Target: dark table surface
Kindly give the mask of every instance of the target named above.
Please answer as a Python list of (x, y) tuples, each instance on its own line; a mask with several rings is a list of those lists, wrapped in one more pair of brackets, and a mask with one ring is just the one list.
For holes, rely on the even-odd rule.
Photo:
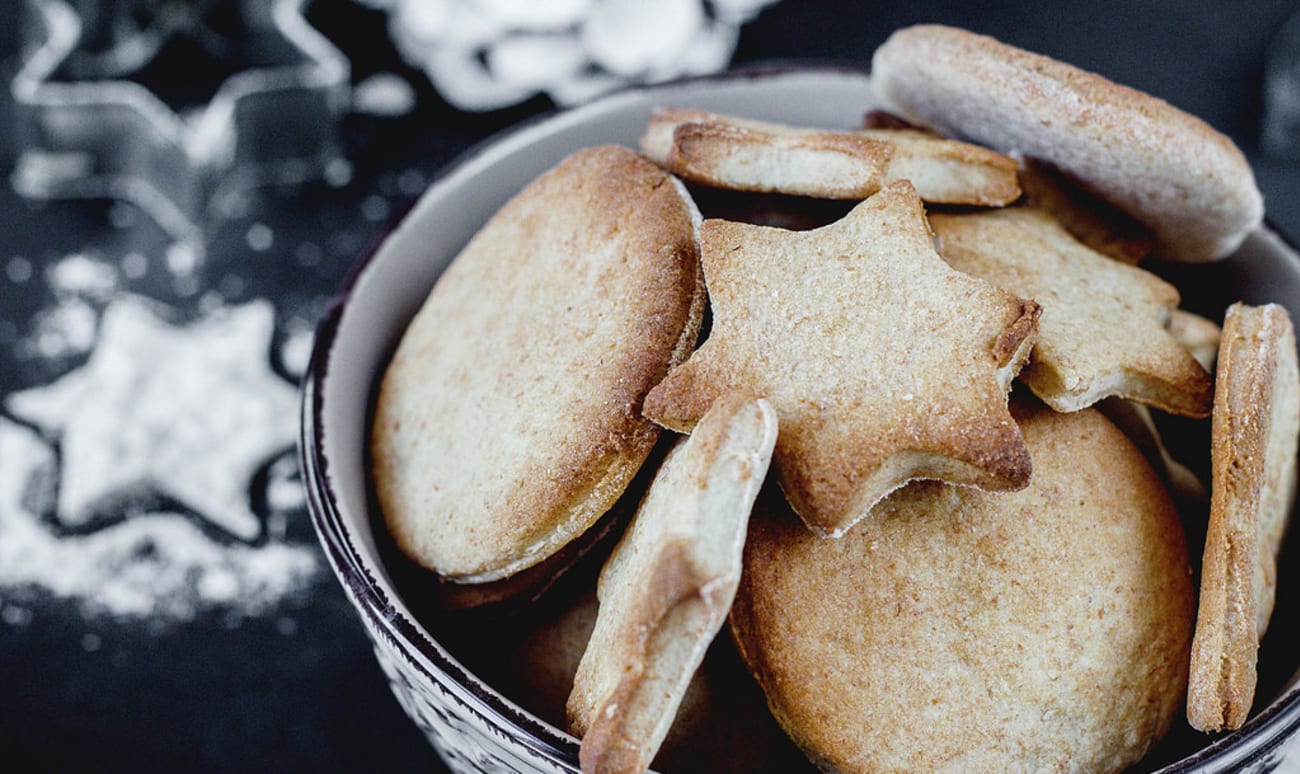
[[(98, 614), (40, 589), (0, 586), (0, 770), (26, 770), (439, 771), (441, 764), (390, 696), (358, 620), (320, 556), (318, 571), (303, 589), (256, 615), (235, 616), (218, 605), (166, 620)], [(1089, 3), (884, 2), (864, 4), (783, 0), (743, 29), (733, 64), (791, 60), (863, 64), (892, 29), (918, 21), (958, 24), (1074, 63), (1151, 93), (1203, 118), (1241, 144), (1255, 168), (1272, 222), (1294, 242), (1300, 239), (1300, 166), (1263, 156), (1257, 140), (1265, 53), (1271, 39), (1297, 7), (1294, 0), (1238, 3), (1109, 0)], [(351, 59), (355, 82), (377, 72), (398, 72), (416, 86), (417, 108), (397, 118), (355, 114), (344, 119), (343, 130), (355, 172), (350, 184), (261, 189), (251, 193), (245, 212), (215, 226), (197, 282), (230, 305), (266, 298), (276, 307), (275, 348), (319, 315), (347, 271), (439, 168), (468, 146), (550, 105), (543, 99), (479, 116), (459, 113), (442, 102), (418, 73), (403, 67), (390, 45), (380, 13), (346, 0), (315, 0), (307, 17)], [(41, 387), (84, 365), (88, 351), (40, 358), (22, 349), (43, 311), (58, 300), (42, 269), (78, 253), (113, 262), (135, 252), (146, 260), (112, 292), (144, 295), (186, 314), (206, 295), (192, 287), (179, 291), (164, 269), (170, 239), (129, 205), (102, 200), (31, 202), (4, 183), (0, 185), (0, 270), (18, 256), (28, 266), (0, 274), (0, 397)], [(0, 5), (0, 72), (7, 84), (17, 67), (18, 3), (7, 0)], [(293, 503), (277, 514), (284, 543), (319, 554), (305, 511)], [(0, 172), (7, 181), (16, 155), (8, 90), (0, 99)], [(255, 501), (255, 511), (265, 520), (274, 507)], [(292, 381), (292, 371), (277, 363), (279, 377)], [(1, 407), (0, 420), (17, 421)], [(112, 299), (98, 298), (96, 312)], [(279, 457), (294, 460), (287, 446)]]

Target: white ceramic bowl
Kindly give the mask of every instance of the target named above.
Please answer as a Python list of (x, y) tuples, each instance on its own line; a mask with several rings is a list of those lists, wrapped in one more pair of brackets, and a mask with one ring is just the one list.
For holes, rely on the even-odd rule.
[[(673, 105), (816, 126), (852, 128), (876, 102), (866, 71), (819, 68), (745, 71), (628, 91), (523, 124), (478, 146), (444, 171), (395, 231), (357, 267), (319, 328), (313, 358), (304, 383), (301, 451), (313, 520), (331, 564), (358, 611), (398, 701), (454, 770), (577, 772), (577, 742), (571, 736), (528, 713), (463, 667), (417, 620), (392, 568), (384, 564), (368, 487), (366, 454), (369, 412), (379, 376), (402, 331), (444, 267), (494, 211), (532, 179), (574, 151), (601, 143), (635, 146), (649, 112), (657, 106)], [(1263, 702), (1242, 730), (1217, 737), (1191, 736), (1178, 754), (1190, 753), (1165, 771), (1272, 770), (1284, 764), (1300, 768), (1300, 692), (1296, 672), (1300, 658), (1294, 639), (1266, 642), (1261, 654)], [(1271, 231), (1263, 228), (1230, 260), (1209, 266), (1169, 267), (1190, 308), (1216, 315), (1232, 300), (1283, 302), (1300, 321), (1300, 257)], [(1283, 626), (1300, 604), (1288, 559), (1300, 550), (1295, 529), (1284, 547), (1276, 619)]]

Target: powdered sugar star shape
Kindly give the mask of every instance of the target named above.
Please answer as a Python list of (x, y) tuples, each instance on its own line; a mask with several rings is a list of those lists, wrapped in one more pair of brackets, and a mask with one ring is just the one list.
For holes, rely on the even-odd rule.
[(6, 405), (14, 415), (59, 438), (62, 454), (57, 515), (69, 527), (87, 523), (105, 502), (143, 489), (170, 496), (238, 539), (256, 540), (263, 527), (251, 508), (250, 483), (260, 465), (292, 445), (296, 429), (296, 391), (270, 369), (268, 354), (274, 323), (272, 306), (264, 300), (222, 309), (190, 326), (176, 327), (161, 319), (145, 299), (126, 295), (114, 301), (104, 312), (99, 339), (87, 362), (54, 383), (11, 395)]
[[(41, 521), (34, 511), (43, 511), (41, 472), (54, 463), (54, 453), (35, 432), (0, 416), (0, 590), (7, 599), (23, 599), (27, 590), (38, 590), (76, 603), (85, 616), (111, 615), (120, 618), (147, 618), (156, 623), (192, 620), (200, 611), (216, 607), (247, 616), (259, 615), (303, 588), (319, 573), (319, 561), (310, 547), (271, 540), (262, 545), (216, 542), (184, 515), (163, 512), (142, 514), (85, 534), (62, 536)], [(34, 509), (29, 509), (27, 496), (33, 490), (39, 491)]]

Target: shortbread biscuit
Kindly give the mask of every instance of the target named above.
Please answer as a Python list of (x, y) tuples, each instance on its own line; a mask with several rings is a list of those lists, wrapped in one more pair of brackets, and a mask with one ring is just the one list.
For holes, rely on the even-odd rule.
[(697, 110), (666, 108), (652, 114), (641, 142), (642, 152), (684, 178), (709, 185), (748, 191), (771, 192), (843, 199), (863, 199), (896, 180), (910, 180), (923, 200), (934, 203), (1000, 206), (1016, 200), (1020, 194), (1016, 160), (985, 148), (906, 129), (819, 130), (724, 116)]
[(399, 548), (446, 579), (463, 583), (498, 580), (542, 561), (594, 523), (616, 501), (655, 443), (659, 429), (640, 416), (642, 398), (695, 344), (704, 304), (696, 234), (698, 214), (684, 189), (659, 168), (625, 148), (609, 146), (578, 152), (528, 186), (493, 216), (442, 275), (404, 335), (385, 374), (377, 398), (372, 438), (375, 489), (383, 514)]
[(873, 86), (888, 103), (906, 118), (934, 128), (945, 135), (974, 141), (1004, 152), (1041, 159), (1066, 172), (1102, 198), (1133, 216), (1154, 232), (1156, 252), (1163, 258), (1192, 262), (1213, 260), (1230, 254), (1262, 220), (1263, 206), (1250, 166), (1232, 141), (1205, 123), (1163, 101), (1050, 58), (1005, 45), (992, 38), (949, 27), (922, 24), (895, 32), (875, 53), (872, 64)]
[(1237, 303), (1228, 309), (1224, 322), (1212, 426), (1211, 508), (1202, 568), (1200, 601), (1192, 654), (1187, 715), (1192, 726), (1205, 731), (1239, 728), (1249, 715), (1255, 691), (1257, 651), (1274, 606), (1277, 577), (1277, 555), (1295, 498), (1297, 437), (1300, 432), (1300, 388), (1294, 331), (1285, 309), (1273, 303), (1259, 308)]
[(840, 535), (889, 492), (911, 479), (934, 478), (992, 489), (1017, 489), (1029, 482), (1030, 460), (1006, 406), (1007, 393), (1034, 340), (1038, 306), (947, 266), (934, 250), (919, 198), (908, 181), (893, 183), (826, 227), (800, 232), (708, 219), (701, 231), (704, 268), (714, 323), (706, 343), (646, 396), (645, 415), (669, 428), (687, 432), (718, 395), (739, 391), (767, 398), (777, 410), (780, 427), (775, 456), (781, 488), (809, 527), (825, 535)]
[(712, 640), (724, 622), (740, 578), (741, 556), (751, 507), (766, 474), (777, 432), (776, 416), (768, 402), (730, 394), (719, 399), (697, 424), (692, 434), (668, 454), (629, 529), (603, 568), (598, 587), (600, 608), (592, 636), (577, 670), (567, 710), (572, 730), (581, 737), (580, 760), (584, 773), (645, 772), (669, 729), (687, 687)]
[(1020, 174), (1020, 183), (1027, 204), (1048, 212), (1076, 239), (1097, 252), (1131, 265), (1136, 265), (1152, 251), (1154, 239), (1150, 231), (1125, 213), (1090, 194), (1062, 173), (1035, 159), (1023, 159)]
[(806, 531), (776, 498), (761, 494), (751, 521), (742, 580), (730, 619), (734, 639), (765, 693), (774, 716), (819, 767), (827, 771), (1038, 771), (1119, 772), (1140, 759), (1171, 726), (1182, 706), (1195, 600), (1180, 519), (1154, 472), (1123, 434), (1093, 409), (1067, 415), (1012, 403), (1034, 459), (1034, 479), (1020, 492), (994, 493), (921, 481), (896, 492), (841, 540), (822, 540)]
[(1038, 340), (1020, 377), (1037, 396), (1059, 411), (1076, 411), (1109, 396), (1122, 397), (1177, 414), (1195, 417), (1209, 416), (1214, 385), (1209, 374), (1184, 347), (1172, 338), (1165, 326), (1180, 297), (1176, 288), (1147, 271), (1109, 259), (1077, 242), (1050, 216), (1035, 208), (1017, 207), (966, 214), (935, 214), (930, 217), (938, 251), (949, 264), (1043, 305)]

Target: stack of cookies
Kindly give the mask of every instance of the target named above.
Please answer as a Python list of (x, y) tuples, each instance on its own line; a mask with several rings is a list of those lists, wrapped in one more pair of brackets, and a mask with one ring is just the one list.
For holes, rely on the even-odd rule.
[[(874, 55), (873, 84), (892, 112), (871, 114), (858, 130), (795, 127), (666, 106), (649, 117), (639, 153), (611, 145), (577, 153), (529, 185), (487, 222), (438, 281), (401, 341), (380, 383), (371, 438), (376, 496), (395, 543), (439, 584), (476, 601), (539, 591), (611, 524), (609, 512), (647, 464), (649, 484), (598, 578), (599, 608), (566, 705), (584, 772), (638, 772), (650, 767), (705, 652), (725, 623), (778, 724), (816, 766), (832, 771), (1009, 770), (1120, 771), (1142, 759), (1182, 713), (1197, 730), (1239, 728), (1254, 701), (1256, 652), (1272, 611), (1279, 547), (1294, 495), (1300, 388), (1292, 323), (1280, 305), (1233, 305), (1220, 323), (1179, 309), (1179, 290), (1140, 265), (1147, 260), (1206, 262), (1227, 257), (1261, 221), (1262, 201), (1244, 157), (1222, 134), (1165, 103), (1064, 64), (959, 29), (922, 25), (897, 32)], [(1207, 491), (1161, 442), (1151, 410), (1212, 424), (1209, 518), (1198, 594), (1178, 506)], [(834, 221), (803, 230), (702, 216), (691, 192), (709, 189), (842, 200)]]

